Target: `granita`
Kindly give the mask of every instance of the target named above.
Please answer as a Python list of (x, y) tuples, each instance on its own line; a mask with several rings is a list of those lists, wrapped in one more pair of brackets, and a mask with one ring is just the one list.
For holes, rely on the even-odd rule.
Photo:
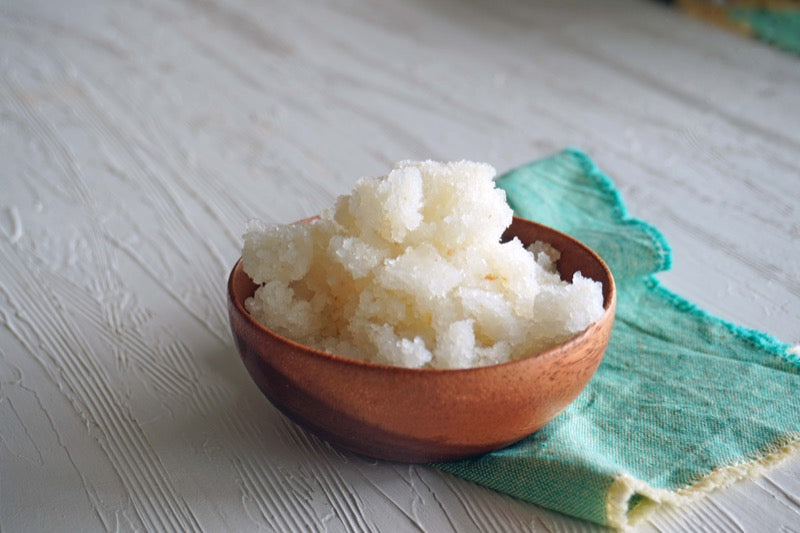
[(264, 326), (289, 339), (320, 350), (360, 360), (397, 366), (454, 369), (496, 364), (535, 354), (575, 336), (601, 317), (603, 309), (602, 284), (576, 273), (570, 283), (561, 280), (556, 268), (560, 252), (542, 241), (525, 248), (517, 238), (501, 243), (502, 233), (513, 221), (503, 190), (494, 187), (495, 170), (487, 164), (470, 162), (401, 161), (385, 177), (359, 179), (350, 195), (339, 196), (334, 206), (312, 221), (272, 227), (257, 221), (249, 222), (244, 238), (243, 269), (259, 287), (245, 303), (247, 311)]

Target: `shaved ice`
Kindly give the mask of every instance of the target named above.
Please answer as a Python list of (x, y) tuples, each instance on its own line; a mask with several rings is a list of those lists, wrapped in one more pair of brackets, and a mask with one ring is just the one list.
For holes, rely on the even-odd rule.
[(512, 220), (512, 212), (505, 200), (505, 192), (494, 186), (495, 171), (490, 165), (465, 161), (448, 163), (406, 161), (398, 163), (386, 177), (360, 179), (351, 193), (337, 199), (334, 206), (313, 221), (272, 227), (256, 220), (247, 225), (242, 256), (244, 270), (259, 287), (245, 303), (247, 311), (262, 325), (291, 340), (324, 351), (369, 362), (416, 368), (464, 368), (502, 363), (539, 352), (577, 335), (603, 315), (602, 284), (576, 273), (571, 283), (562, 281), (555, 267), (560, 253), (547, 243), (535, 242), (526, 249), (518, 239), (500, 243), (501, 236)]

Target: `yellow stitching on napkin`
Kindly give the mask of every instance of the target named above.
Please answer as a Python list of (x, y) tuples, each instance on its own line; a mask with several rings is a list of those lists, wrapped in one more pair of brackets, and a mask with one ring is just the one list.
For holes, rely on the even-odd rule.
[[(749, 461), (719, 468), (689, 486), (673, 491), (650, 487), (647, 483), (626, 474), (619, 475), (609, 488), (606, 498), (606, 507), (608, 522), (611, 527), (624, 530), (649, 517), (653, 511), (662, 505), (684, 505), (703, 497), (712, 491), (726, 487), (738, 481), (759, 477), (767, 470), (800, 451), (800, 432), (777, 444), (762, 457)], [(628, 508), (635, 495), (642, 498), (632, 509)]]

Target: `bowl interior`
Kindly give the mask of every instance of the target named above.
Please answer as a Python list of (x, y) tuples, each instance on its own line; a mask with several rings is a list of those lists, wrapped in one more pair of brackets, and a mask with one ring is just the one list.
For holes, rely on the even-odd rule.
[(575, 271), (580, 271), (583, 276), (601, 282), (603, 286), (604, 308), (608, 309), (615, 286), (611, 271), (597, 253), (575, 239), (552, 228), (538, 224), (528, 220), (514, 217), (512, 223), (503, 235), (502, 240), (509, 240), (514, 237), (519, 238), (526, 246), (538, 240), (544, 241), (550, 244), (559, 251), (561, 255), (557, 264), (557, 269), (563, 281), (571, 281)]

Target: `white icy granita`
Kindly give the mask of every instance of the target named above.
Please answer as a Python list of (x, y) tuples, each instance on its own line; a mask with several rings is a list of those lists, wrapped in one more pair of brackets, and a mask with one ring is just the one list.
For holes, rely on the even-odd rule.
[(406, 367), (463, 368), (501, 363), (538, 352), (576, 335), (603, 315), (602, 285), (577, 273), (570, 284), (561, 280), (555, 268), (559, 252), (545, 243), (535, 243), (527, 249), (516, 239), (501, 244), (500, 237), (513, 219), (503, 191), (494, 186), (495, 169), (486, 164), (465, 161), (448, 163), (407, 161), (398, 163), (386, 177), (360, 179), (350, 195), (342, 196), (314, 222), (271, 226), (251, 221), (244, 236), (243, 270), (260, 286), (246, 302), (247, 311), (264, 326), (297, 342), (335, 354), (373, 362)]

